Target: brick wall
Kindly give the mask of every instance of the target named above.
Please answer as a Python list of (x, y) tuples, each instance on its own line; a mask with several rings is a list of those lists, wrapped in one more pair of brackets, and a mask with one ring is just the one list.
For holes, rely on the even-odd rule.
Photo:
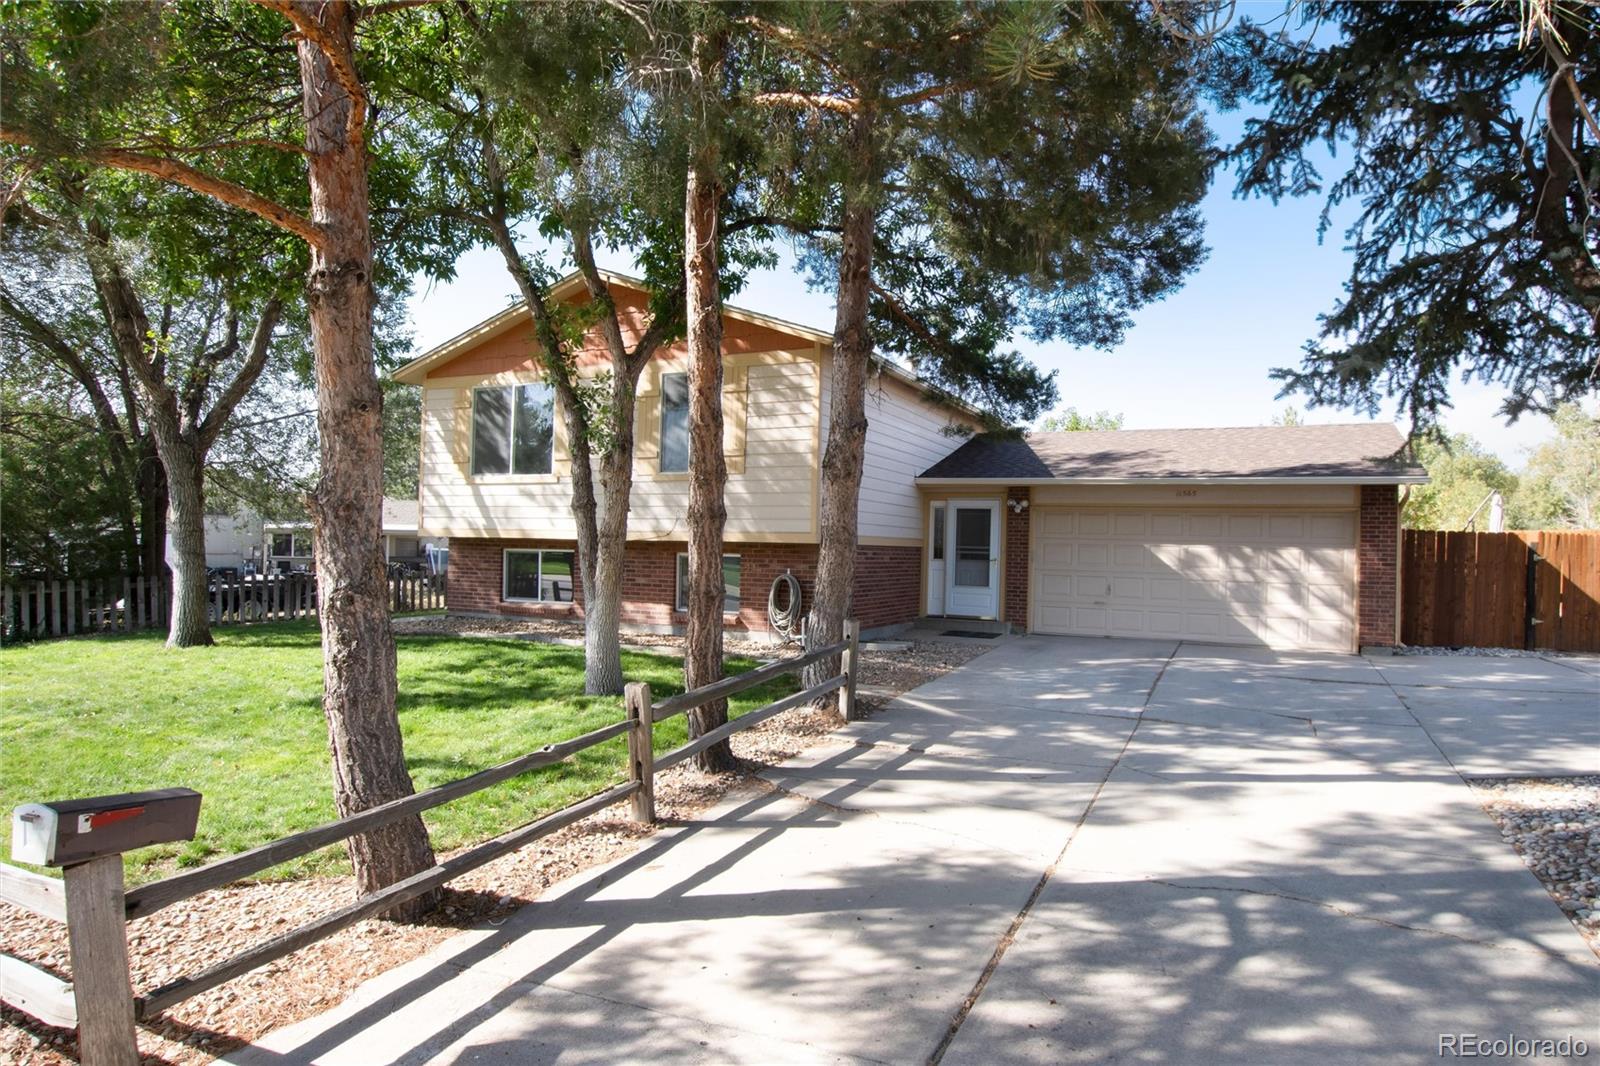
[(503, 553), (504, 549), (527, 548), (572, 549), (572, 543), (544, 540), (502, 540), (451, 538), (447, 595), (447, 610), (453, 613), (487, 613), (527, 617), (580, 617), (583, 594), (575, 566), (573, 578), (574, 603), (543, 603), (507, 602), (502, 599)]
[[(449, 611), (529, 617), (581, 617), (583, 595), (578, 575), (574, 574), (574, 604), (509, 603), (502, 599), (502, 551), (508, 548), (554, 548), (572, 550), (571, 542), (452, 538), (448, 603)], [(913, 622), (919, 613), (920, 548), (867, 546), (858, 551), (853, 610), (865, 629)], [(622, 620), (625, 625), (660, 630), (684, 626), (687, 614), (676, 610), (676, 556), (687, 549), (683, 542), (636, 542), (630, 545), (624, 561)], [(804, 606), (809, 607), (814, 594), (817, 551), (816, 545), (729, 543), (726, 552), (741, 557), (741, 601), (738, 613), (724, 618), (730, 630), (768, 633), (767, 599), (773, 581), (786, 570), (800, 581)]]
[(1398, 492), (1393, 485), (1367, 485), (1361, 487), (1359, 519), (1358, 572), (1358, 643), (1362, 646), (1391, 646), (1397, 643), (1395, 628), (1398, 567), (1397, 562), (1399, 515)]
[(1003, 579), (1003, 603), (1002, 618), (1018, 630), (1025, 631), (1028, 625), (1029, 592), (1030, 538), (1031, 513), (1027, 508), (1018, 513), (1009, 506), (1011, 500), (1030, 501), (1031, 490), (1025, 487), (1012, 487), (1007, 490), (1007, 503), (1004, 518), (1005, 555), (1006, 561)]
[(865, 630), (914, 622), (919, 615), (922, 550), (920, 546), (862, 546), (857, 550), (851, 611)]

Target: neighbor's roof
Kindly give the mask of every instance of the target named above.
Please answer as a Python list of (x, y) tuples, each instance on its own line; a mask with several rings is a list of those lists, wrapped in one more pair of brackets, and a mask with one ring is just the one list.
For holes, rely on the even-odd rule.
[[(386, 533), (407, 533), (416, 531), (418, 524), (418, 501), (398, 498), (382, 497), (382, 531)], [(264, 531), (277, 532), (312, 528), (309, 520), (269, 521), (263, 523)]]
[[(429, 372), (482, 343), (529, 321), (530, 317), (525, 301), (518, 301), (511, 306), (404, 364), (392, 372), (391, 377), (404, 384), (421, 385)], [(722, 311), (726, 317), (789, 334), (806, 343), (832, 348), (833, 334), (812, 327), (725, 303)], [(887, 359), (874, 357), (872, 366), (877, 370), (976, 418), (982, 419), (982, 413), (965, 402), (942, 393), (907, 369)], [(553, 299), (566, 299), (584, 289), (581, 273), (573, 272), (552, 286), (548, 295)], [(600, 274), (607, 285), (644, 292), (648, 291), (647, 283), (640, 278), (601, 269)]]
[(1405, 442), (1397, 428), (1388, 422), (1309, 426), (1088, 431), (1027, 434), (1022, 437), (977, 436), (921, 474), (916, 481), (929, 484), (981, 480), (1022, 484), (1064, 482), (1135, 483), (1156, 481), (1283, 482), (1310, 480), (1325, 483), (1423, 483), (1427, 473), (1411, 459), (1396, 457)]

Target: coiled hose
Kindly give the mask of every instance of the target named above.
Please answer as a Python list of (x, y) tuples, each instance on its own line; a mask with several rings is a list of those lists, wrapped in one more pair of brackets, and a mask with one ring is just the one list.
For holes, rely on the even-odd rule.
[[(788, 570), (774, 579), (769, 593), (768, 608), (769, 623), (786, 643), (800, 639), (802, 619), (802, 593), (800, 583)], [(780, 588), (787, 591), (787, 603), (780, 608), (779, 603)]]

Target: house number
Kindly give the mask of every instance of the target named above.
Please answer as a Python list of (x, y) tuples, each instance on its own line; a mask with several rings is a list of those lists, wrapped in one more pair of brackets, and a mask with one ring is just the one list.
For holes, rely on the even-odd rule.
[(1190, 488), (1176, 490), (1176, 496), (1181, 497), (1194, 497), (1198, 496), (1198, 490)]

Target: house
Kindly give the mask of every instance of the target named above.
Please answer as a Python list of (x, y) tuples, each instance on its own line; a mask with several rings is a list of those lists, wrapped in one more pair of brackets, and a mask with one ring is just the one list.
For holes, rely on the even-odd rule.
[[(208, 568), (241, 570), (255, 559), (261, 543), (263, 523), (259, 515), (247, 511), (239, 514), (207, 514), (204, 520), (205, 564)], [(171, 560), (176, 556), (170, 531), (166, 538), (166, 559)]]
[[(903, 368), (882, 361), (871, 378), (853, 610), (868, 634), (895, 632), (923, 617), (982, 619), (1040, 632), (1169, 637), (1340, 650), (1395, 642), (1399, 486), (1425, 480), (1419, 468), (1387, 459), (1403, 442), (1391, 425), (982, 436), (978, 413), (937, 396)], [(530, 316), (517, 304), (404, 365), (394, 377), (422, 388), (419, 531), (452, 541), (451, 614), (577, 618), (583, 610), (569, 504), (570, 459), (551, 390), (542, 384)], [(724, 622), (732, 630), (766, 635), (768, 589), (786, 571), (797, 578), (809, 605), (817, 557), (820, 467), (828, 429), (831, 334), (730, 306), (724, 323), (724, 445), (728, 466)], [(679, 343), (653, 357), (640, 381), (622, 620), (629, 628), (671, 632), (685, 624), (687, 473), (686, 351)], [(629, 344), (647, 322), (647, 295), (636, 279), (607, 275)], [(599, 373), (608, 362), (596, 337), (578, 353), (579, 372)], [(574, 276), (555, 287), (552, 298), (582, 303), (588, 292)]]
[[(446, 542), (441, 538), (419, 536), (418, 505), (416, 501), (384, 497), (382, 501), (382, 538), (385, 562), (421, 564), (432, 558), (429, 549), (442, 549)], [(263, 523), (260, 551), (264, 570), (285, 572), (311, 569), (313, 564), (312, 525), (309, 520), (270, 520)]]

